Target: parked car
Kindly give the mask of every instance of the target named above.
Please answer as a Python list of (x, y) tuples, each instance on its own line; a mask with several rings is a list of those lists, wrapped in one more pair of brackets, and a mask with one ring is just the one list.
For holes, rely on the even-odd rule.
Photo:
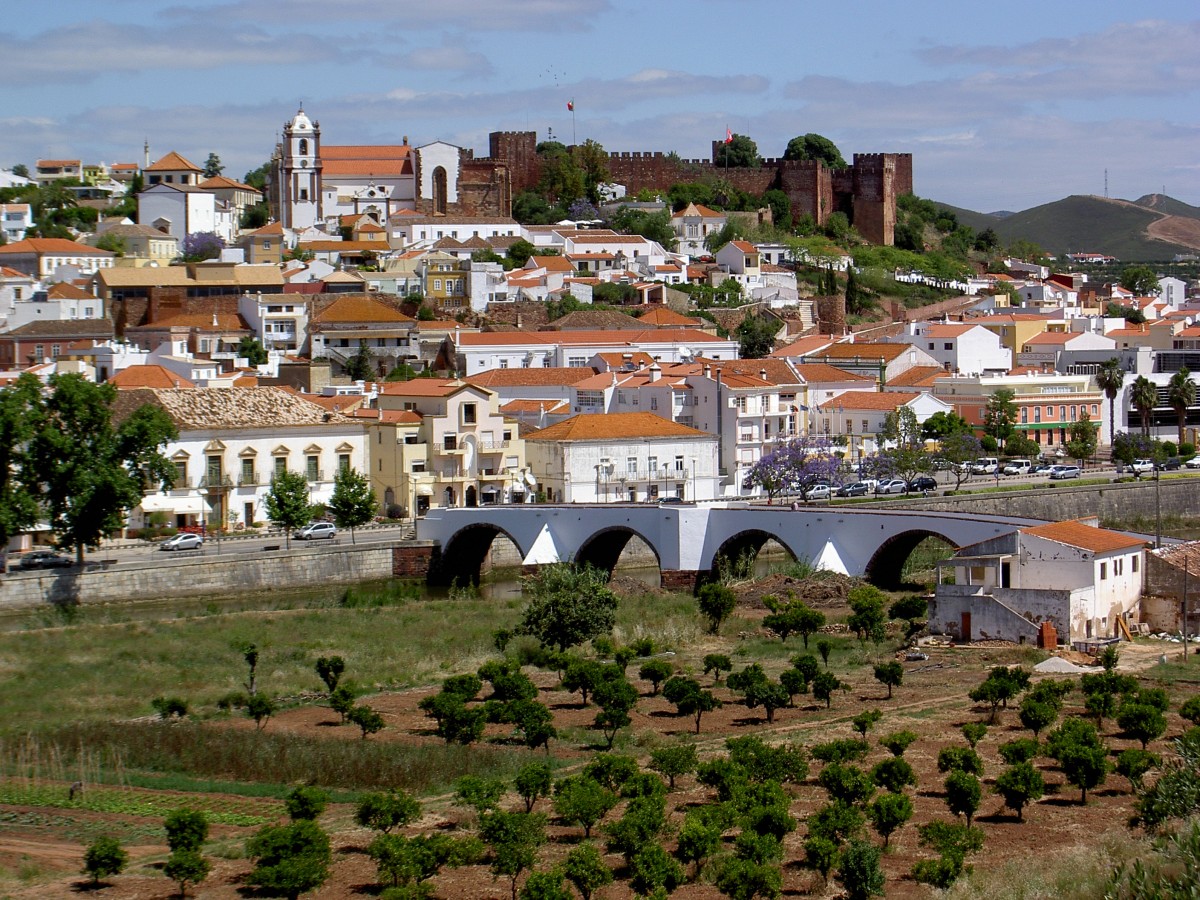
[(1171, 471), (1180, 469), (1181, 465), (1181, 460), (1177, 457), (1169, 457), (1160, 463), (1155, 463), (1155, 469), (1159, 471)]
[(294, 536), (297, 540), (307, 540), (330, 539), (334, 538), (337, 533), (336, 526), (330, 522), (312, 522), (300, 529)]
[(159, 546), (159, 550), (164, 551), (178, 551), (200, 549), (203, 544), (203, 538), (200, 534), (193, 533), (181, 532), (162, 542)]
[(974, 475), (995, 475), (999, 470), (999, 465), (997, 457), (982, 457), (975, 460), (971, 467), (970, 472)]
[(1135, 460), (1126, 468), (1130, 471), (1136, 474), (1145, 474), (1154, 471), (1154, 460), (1147, 458), (1140, 458)]
[(841, 497), (853, 497), (864, 496), (870, 493), (871, 488), (866, 482), (860, 481), (856, 481), (841, 486), (836, 492), (836, 496)]
[(908, 492), (912, 493), (937, 490), (938, 482), (931, 476), (923, 475), (916, 477), (909, 482), (907, 486)]
[(1195, 469), (1200, 468), (1200, 455), (1197, 455), (1188, 460), (1184, 464), (1184, 466), (1191, 469)]
[(810, 500), (830, 499), (833, 495), (833, 490), (830, 485), (823, 483), (814, 483), (803, 490), (802, 495), (805, 500)]
[(1051, 468), (1049, 475), (1050, 480), (1061, 480), (1081, 477), (1081, 470), (1079, 466), (1075, 465), (1056, 465)]
[(1049, 473), (1053, 467), (1051, 464), (1043, 463), (1038, 463), (1032, 467), (1030, 474), (1036, 475)]
[(875, 490), (876, 495), (901, 494), (906, 493), (907, 489), (907, 484), (903, 479), (893, 478), (880, 481)]
[(22, 555), (17, 565), (18, 568), (25, 569), (65, 568), (74, 565), (74, 560), (67, 556), (48, 550), (35, 550)]
[(937, 471), (946, 471), (954, 468), (954, 464), (942, 457), (934, 457), (931, 462), (933, 469)]
[(1013, 459), (1006, 464), (1003, 470), (1003, 474), (1007, 476), (1026, 475), (1030, 474), (1032, 470), (1032, 464), (1030, 460), (1026, 459)]

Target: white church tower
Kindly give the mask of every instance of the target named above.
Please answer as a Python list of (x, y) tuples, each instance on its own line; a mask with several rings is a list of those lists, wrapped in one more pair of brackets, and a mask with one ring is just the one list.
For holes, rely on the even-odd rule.
[(279, 219), (284, 228), (300, 231), (323, 221), (321, 205), (322, 169), (320, 158), (320, 126), (309, 119), (301, 107), (291, 121), (285, 124), (280, 155), (276, 158), (275, 175), (278, 188)]

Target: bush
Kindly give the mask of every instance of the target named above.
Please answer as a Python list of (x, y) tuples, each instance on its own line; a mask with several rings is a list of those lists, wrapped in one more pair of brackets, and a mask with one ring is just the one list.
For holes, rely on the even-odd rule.
[(908, 747), (917, 740), (918, 736), (914, 732), (907, 730), (903, 730), (886, 735), (880, 739), (880, 745), (889, 751), (894, 756), (900, 757), (903, 756)]
[(700, 612), (708, 621), (708, 629), (710, 634), (716, 634), (724, 621), (733, 611), (736, 607), (736, 596), (730, 588), (717, 583), (711, 583), (703, 586), (699, 591), (697, 601)]
[(385, 833), (394, 828), (401, 827), (419, 818), (421, 811), (420, 803), (403, 792), (393, 791), (384, 792), (369, 792), (360, 797), (355, 813), (355, 820), (360, 826)]
[(302, 893), (317, 889), (328, 879), (331, 853), (328, 835), (314, 822), (306, 819), (281, 826), (263, 826), (247, 844), (248, 855), (255, 861), (255, 866), (246, 879), (249, 884), (274, 892), (274, 896), (297, 897)]
[(103, 836), (94, 840), (85, 851), (83, 872), (92, 877), (92, 884), (99, 884), (101, 879), (120, 874), (125, 868), (128, 862), (128, 854), (113, 837)]
[(329, 795), (321, 788), (303, 786), (295, 789), (285, 798), (285, 809), (293, 821), (312, 821), (317, 819), (324, 810), (329, 800)]
[(179, 886), (181, 896), (185, 896), (188, 884), (199, 884), (207, 878), (211, 868), (210, 863), (201, 854), (194, 850), (176, 850), (171, 853), (163, 866), (163, 874)]
[(172, 811), (164, 818), (164, 829), (166, 833), (167, 843), (171, 851), (198, 851), (207, 838), (209, 828), (207, 818), (203, 812), (184, 808)]
[(884, 876), (879, 864), (880, 850), (872, 844), (859, 840), (851, 840), (843, 852), (838, 870), (838, 876), (846, 890), (849, 900), (866, 900), (871, 896), (883, 894)]

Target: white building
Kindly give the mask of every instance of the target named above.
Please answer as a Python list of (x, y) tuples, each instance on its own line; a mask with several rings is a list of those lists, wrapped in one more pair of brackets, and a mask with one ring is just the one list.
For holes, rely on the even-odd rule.
[(602, 415), (579, 415), (525, 436), (526, 454), (531, 471), (549, 501), (565, 503), (636, 502), (677, 497), (688, 502), (720, 498), (721, 493), (717, 457), (717, 438), (644, 411)]
[(327, 503), (332, 495), (334, 478), (339, 470), (349, 467), (361, 472), (369, 471), (363, 422), (328, 410), (278, 386), (247, 388), (206, 388), (120, 391), (113, 407), (118, 418), (147, 403), (161, 407), (176, 425), (180, 436), (167, 444), (163, 454), (174, 463), (177, 474), (172, 490), (149, 493), (131, 516), (131, 527), (141, 527), (150, 513), (165, 512), (176, 525), (204, 524), (236, 529), (266, 519), (265, 498), (274, 474), (285, 471), (305, 474), (312, 504)]
[(1008, 371), (1012, 366), (1012, 352), (1002, 345), (997, 334), (977, 324), (953, 323), (914, 322), (909, 324), (906, 333), (898, 337), (897, 341), (914, 345), (924, 350), (946, 370), (968, 375)]
[(678, 251), (689, 256), (701, 256), (708, 252), (705, 241), (708, 236), (721, 230), (728, 223), (726, 214), (695, 203), (689, 203), (685, 208), (671, 215), (671, 226), (676, 235)]
[(99, 269), (112, 269), (116, 254), (73, 241), (59, 238), (27, 238), (16, 242), (0, 246), (0, 265), (43, 278), (55, 277), (59, 269), (72, 269), (83, 275), (95, 274)]
[(252, 294), (246, 293), (239, 296), (238, 311), (266, 349), (293, 353), (308, 341), (308, 328), (309, 314), (308, 301), (304, 295), (292, 294)]
[(235, 234), (235, 223), (232, 209), (213, 194), (194, 185), (160, 182), (145, 189), (137, 195), (139, 222), (177, 238), (182, 242), (188, 234), (212, 232), (228, 244), (233, 242)]
[(31, 205), (27, 203), (9, 203), (0, 205), (0, 232), (9, 244), (23, 239), (27, 229), (31, 228), (34, 224)]
[(883, 392), (857, 390), (842, 393), (820, 407), (812, 416), (813, 430), (831, 437), (845, 436), (847, 443), (847, 454), (851, 460), (876, 453), (883, 445), (879, 435), (884, 429), (886, 416), (902, 407), (911, 408), (919, 425), (938, 412), (951, 413), (954, 407), (930, 393), (893, 391)]
[(1060, 641), (1083, 641), (1119, 636), (1116, 620), (1136, 614), (1142, 591), (1145, 541), (1122, 533), (1106, 530), (1082, 520), (1051, 523), (1019, 530), (960, 550), (953, 558), (939, 565), (939, 572), (953, 569), (953, 584), (943, 584), (940, 576), (935, 598), (930, 604), (929, 630), (953, 635), (960, 640), (998, 639), (1034, 643), (1041, 622), (1052, 623)]

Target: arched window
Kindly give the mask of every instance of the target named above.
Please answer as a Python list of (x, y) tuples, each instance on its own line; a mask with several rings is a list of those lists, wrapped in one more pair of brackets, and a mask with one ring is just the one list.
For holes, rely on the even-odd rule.
[(444, 215), (446, 212), (447, 198), (447, 175), (446, 170), (440, 166), (434, 169), (432, 177), (433, 185), (433, 211), (435, 215)]
[(301, 139), (299, 143), (299, 155), (308, 155), (308, 143), (307, 139)]

